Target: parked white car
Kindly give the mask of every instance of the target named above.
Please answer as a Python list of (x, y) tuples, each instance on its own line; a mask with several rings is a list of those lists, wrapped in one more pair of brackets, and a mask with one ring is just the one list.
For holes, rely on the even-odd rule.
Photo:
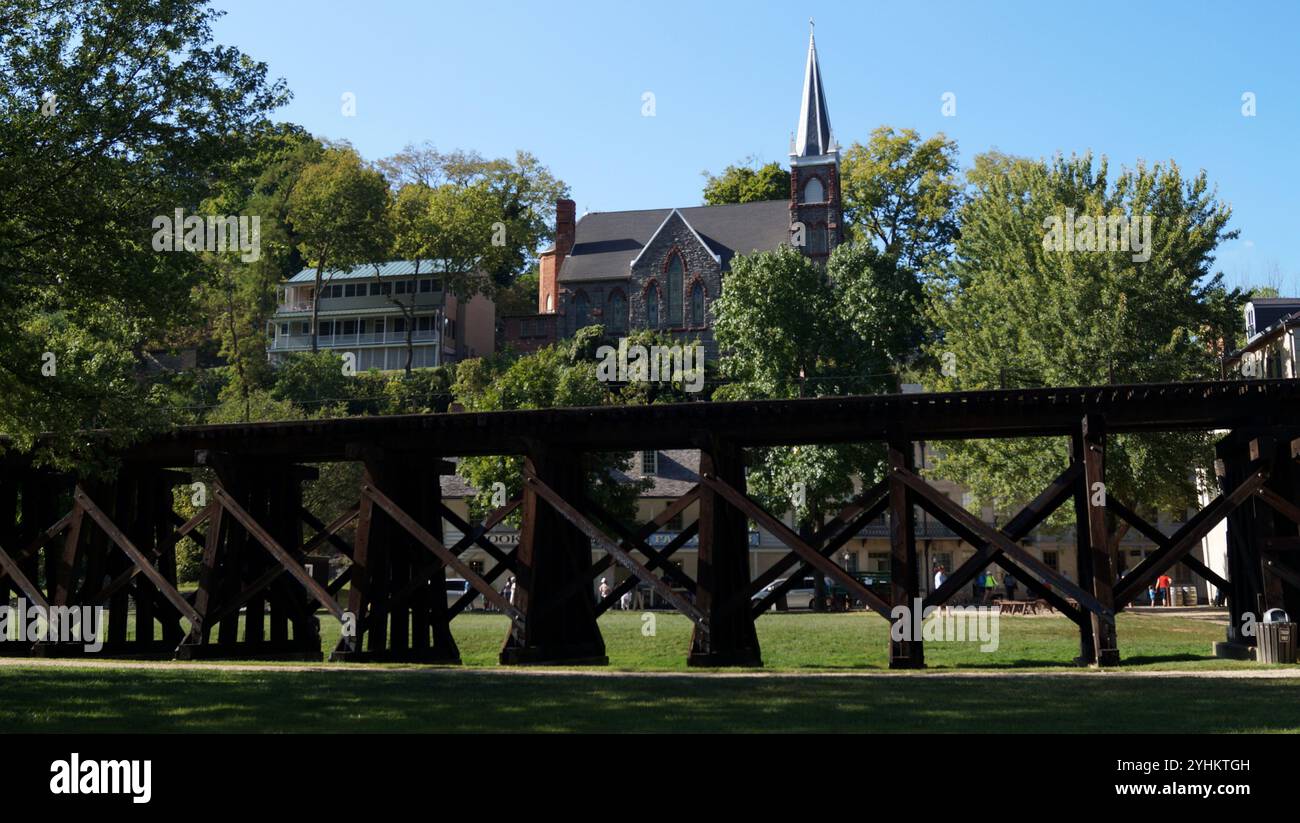
[[(796, 582), (786, 593), (786, 602), (789, 609), (812, 609), (816, 595), (813, 577), (807, 576)], [(788, 578), (779, 578), (753, 595), (752, 602), (758, 602), (765, 598), (774, 590), (785, 583)]]

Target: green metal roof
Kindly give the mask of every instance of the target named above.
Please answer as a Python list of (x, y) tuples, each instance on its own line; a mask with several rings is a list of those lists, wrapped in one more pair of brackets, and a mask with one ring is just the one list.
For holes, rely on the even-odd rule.
[[(325, 271), (322, 281), (329, 282), (346, 280), (371, 279), (375, 278), (375, 266), (370, 263), (349, 269), (330, 269)], [(410, 276), (416, 274), (416, 262), (408, 260), (399, 260), (380, 264), (379, 271), (380, 278)], [(420, 275), (429, 275), (442, 273), (445, 269), (444, 261), (422, 260), (419, 266)], [(286, 283), (315, 283), (316, 267), (304, 269), (287, 280)]]

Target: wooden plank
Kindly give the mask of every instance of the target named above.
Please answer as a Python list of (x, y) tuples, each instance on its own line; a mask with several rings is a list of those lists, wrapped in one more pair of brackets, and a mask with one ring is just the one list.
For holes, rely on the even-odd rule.
[(730, 502), (734, 506), (746, 513), (781, 542), (793, 550), (817, 570), (836, 579), (858, 598), (887, 619), (891, 617), (891, 607), (881, 598), (831, 561), (806, 544), (801, 538), (782, 522), (765, 511), (753, 500), (714, 477), (702, 476), (701, 480)]
[(193, 626), (202, 622), (199, 614), (161, 574), (142, 553), (78, 486), (74, 491), (74, 499), (108, 536), (130, 559), (178, 612), (187, 618)]
[[(1085, 415), (1080, 425), (1081, 456), (1084, 470), (1082, 482), (1083, 510), (1086, 514), (1086, 520), (1075, 524), (1080, 533), (1088, 535), (1086, 543), (1079, 550), (1088, 549), (1091, 557), (1092, 593), (1099, 605), (1110, 615), (1109, 620), (1100, 612), (1094, 611), (1092, 630), (1094, 645), (1094, 663), (1103, 666), (1119, 665), (1120, 660), (1117, 635), (1113, 617), (1116, 606), (1114, 588), (1117, 575), (1117, 547), (1108, 528), (1105, 503), (1105, 460), (1106, 438), (1103, 420), (1094, 415)], [(1100, 504), (1093, 501), (1098, 493), (1104, 495)]]
[(438, 540), (379, 490), (368, 483), (363, 485), (362, 492), (369, 497), (382, 509), (427, 549), (456, 571), (488, 600), (496, 605), (516, 623), (523, 622), (523, 614), (507, 601), (489, 584), (451, 552)]
[(344, 611), (329, 593), (296, 562), (291, 555), (272, 538), (221, 486), (217, 486), (212, 493), (224, 510), (234, 517), (295, 579), (305, 587), (310, 595), (315, 599), (332, 615), (341, 622), (345, 620)]
[[(448, 549), (453, 554), (458, 556), (472, 546), (477, 544), (479, 540), (520, 506), (523, 500), (519, 498), (491, 512), (484, 521), (467, 532), (463, 531), (461, 539)], [(410, 581), (392, 595), (392, 602), (402, 602), (423, 586), (427, 586), (429, 576), (446, 565), (440, 559), (436, 559), (419, 569)], [(494, 547), (497, 554), (493, 557), (498, 560), (494, 569), (513, 571), (513, 563), (509, 555), (502, 554)], [(479, 596), (478, 591), (465, 593), (462, 597), (467, 599), (466, 605)], [(502, 571), (494, 575), (484, 575), (485, 582), (492, 582)], [(444, 514), (447, 508), (442, 507)]]
[(64, 606), (68, 605), (77, 552), (80, 542), (81, 530), (85, 515), (84, 510), (75, 503), (68, 522), (68, 529), (61, 552), (53, 594), (53, 605)]
[(585, 534), (604, 550), (613, 556), (618, 563), (649, 585), (680, 612), (707, 631), (707, 621), (695, 606), (680, 596), (631, 556), (615, 541), (610, 538), (573, 507), (552, 490), (534, 474), (525, 472), (525, 481), (563, 517)]
[[(698, 534), (699, 522), (693, 522), (680, 532), (653, 557), (649, 559), (645, 565), (648, 570), (653, 571), (662, 566), (666, 568), (675, 568), (670, 562), (673, 555), (694, 537)], [(608, 610), (628, 591), (636, 585), (638, 578), (630, 575), (614, 587), (605, 599), (597, 603), (596, 612), (598, 616)]]
[[(846, 543), (855, 537), (860, 530), (879, 517), (887, 507), (889, 502), (887, 494), (876, 500), (872, 506), (861, 511), (857, 517), (845, 524), (840, 524), (839, 532), (827, 543), (821, 543), (828, 531), (824, 528), (814, 534), (810, 544), (816, 547), (819, 553), (829, 559)], [(797, 570), (788, 576), (785, 581), (777, 585), (761, 599), (756, 602), (752, 602), (751, 609), (755, 617), (765, 614), (780, 597), (791, 589), (805, 576), (813, 571), (812, 565), (798, 560), (799, 554), (792, 552), (784, 557), (794, 558), (793, 562), (799, 563)]]
[(1257, 491), (1257, 495), (1273, 509), (1294, 523), (1300, 525), (1300, 507), (1280, 495), (1265, 485)]
[(0, 570), (4, 571), (18, 588), (34, 603), (48, 610), (49, 604), (43, 594), (30, 580), (15, 561), (4, 549), (0, 547)]
[(328, 525), (324, 524), (310, 512), (304, 508), (300, 508), (300, 516), (307, 525), (314, 529), (317, 533), (303, 545), (300, 551), (305, 555), (316, 549), (320, 544), (328, 541), (344, 555), (350, 557), (354, 548), (337, 536), (338, 532), (360, 516), (360, 506), (359, 502), (354, 504), (337, 517)]

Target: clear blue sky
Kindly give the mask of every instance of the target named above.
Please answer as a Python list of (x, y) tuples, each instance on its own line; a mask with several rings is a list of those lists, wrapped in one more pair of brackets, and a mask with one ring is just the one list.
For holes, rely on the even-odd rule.
[[(217, 38), (269, 63), (272, 75), (286, 78), (296, 97), (279, 115), (323, 137), (349, 140), (369, 160), (388, 155), (410, 142), (432, 141), (439, 149), (466, 148), (492, 157), (529, 149), (570, 185), (580, 211), (693, 205), (700, 201), (703, 170), (717, 171), (750, 155), (784, 162), (797, 116), (810, 12), (813, 16), (833, 129), (842, 145), (865, 139), (878, 124), (914, 128), (927, 135), (942, 131), (959, 142), (964, 166), (988, 148), (1035, 157), (1091, 150), (1118, 164), (1175, 159), (1186, 172), (1204, 168), (1232, 208), (1242, 239), (1222, 245), (1217, 264), (1234, 284), (1262, 283), (1279, 268), (1284, 291), (1300, 293), (1300, 252), (1295, 241), (1300, 220), (1300, 4), (1177, 2), (808, 2), (497, 2), (215, 0), (229, 14), (217, 24)], [(343, 117), (339, 99), (345, 91), (357, 95), (357, 116)], [(941, 95), (957, 94), (957, 117), (941, 116)], [(1257, 116), (1241, 116), (1241, 95), (1255, 92)], [(656, 116), (642, 117), (642, 94), (655, 94)]]

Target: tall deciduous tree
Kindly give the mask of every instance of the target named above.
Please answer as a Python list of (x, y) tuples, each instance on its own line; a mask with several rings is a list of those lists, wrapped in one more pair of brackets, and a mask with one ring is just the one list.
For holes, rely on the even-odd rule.
[(382, 174), (366, 165), (356, 151), (345, 143), (328, 147), (321, 159), (303, 168), (289, 195), (287, 216), (299, 238), (302, 253), (315, 267), (315, 291), (312, 305), (311, 336), (313, 353), (318, 350), (318, 317), (324, 272), (331, 266), (344, 269), (367, 262), (373, 252), (375, 235), (384, 230), (388, 206), (388, 186)]
[(915, 130), (881, 127), (874, 130), (866, 146), (856, 142), (843, 153), (841, 175), (842, 196), (846, 223), (854, 236), (869, 238), (911, 270), (920, 272), (945, 258), (959, 229), (955, 214), (961, 188), (956, 144), (941, 134), (923, 140)]
[(18, 0), (0, 6), (0, 340), (0, 429), (28, 448), (41, 431), (53, 433), (43, 457), (70, 465), (82, 439), (73, 434), (84, 427), (106, 427), (114, 438), (131, 437), (153, 418), (141, 385), (131, 375), (135, 352), (190, 317), (190, 292), (209, 272), (197, 254), (154, 250), (155, 218), (195, 213), (211, 186), (247, 150), (246, 142), (232, 137), (262, 128), (268, 112), (288, 98), (281, 82), (268, 82), (266, 66), (212, 40), (212, 21), (220, 14), (197, 0), (55, 3)]
[[(867, 242), (837, 247), (824, 268), (790, 247), (734, 258), (723, 294), (714, 304), (716, 337), (723, 354), (720, 371), (733, 382), (715, 390), (714, 400), (808, 397), (874, 393), (894, 388), (896, 364), (915, 347), (919, 326), (920, 286), (895, 260)], [(774, 508), (792, 509), (805, 533), (821, 524), (832, 506), (852, 494), (854, 478), (868, 479), (879, 473), (880, 449), (867, 444), (755, 449), (747, 482), (761, 501)]]
[(771, 200), (787, 200), (790, 195), (790, 172), (780, 164), (773, 162), (758, 166), (756, 158), (751, 157), (739, 164), (727, 166), (721, 173), (715, 176), (707, 172), (702, 173), (706, 179), (703, 196), (706, 205), (732, 204)]
[(512, 158), (486, 159), (473, 151), (440, 152), (430, 144), (410, 145), (391, 157), (378, 162), (397, 189), (414, 184), (433, 190), (448, 186), (464, 190), (476, 189), (487, 193), (495, 203), (489, 210), (503, 226), (497, 236), (503, 242), (482, 262), (492, 287), (505, 287), (536, 262), (536, 251), (553, 236), (552, 216), (556, 199), (568, 197), (569, 188), (532, 154), (521, 150)]
[[(1035, 161), (991, 153), (979, 157), (970, 173), (972, 193), (960, 213), (963, 230), (943, 279), (931, 281), (931, 316), (944, 335), (928, 346), (938, 369), (932, 384), (949, 390), (1153, 382), (1216, 378), (1223, 341), (1232, 341), (1242, 299), (1238, 290), (1227, 290), (1212, 269), (1217, 244), (1238, 234), (1228, 228), (1230, 209), (1216, 199), (1203, 172), (1188, 179), (1175, 164), (1142, 166), (1111, 176), (1107, 163), (1087, 156)], [(1113, 437), (1108, 457), (1107, 487), (1130, 505), (1181, 511), (1196, 500), (1191, 468), (1208, 464), (1208, 434)], [(970, 488), (979, 500), (1006, 506), (1031, 499), (1067, 461), (1068, 442), (967, 441), (945, 444), (936, 471)], [(1097, 238), (1098, 217), (1107, 229)]]

